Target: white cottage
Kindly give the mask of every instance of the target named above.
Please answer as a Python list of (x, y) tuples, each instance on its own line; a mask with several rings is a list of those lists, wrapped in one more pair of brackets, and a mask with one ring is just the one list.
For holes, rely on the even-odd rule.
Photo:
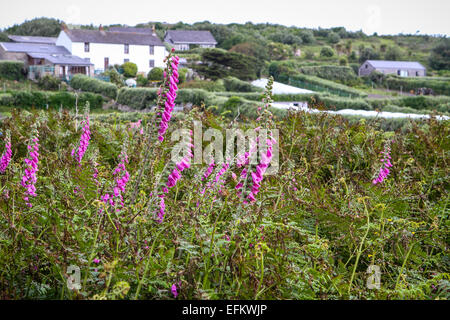
[(61, 31), (56, 41), (56, 45), (65, 47), (72, 54), (81, 57), (94, 64), (96, 71), (104, 71), (111, 65), (118, 64), (120, 65), (128, 61), (136, 64), (138, 68), (138, 72), (148, 73), (153, 67), (164, 67), (163, 61), (167, 53), (164, 45), (155, 33), (150, 32), (108, 31), (104, 31), (101, 26), (98, 30), (70, 29), (65, 28)]

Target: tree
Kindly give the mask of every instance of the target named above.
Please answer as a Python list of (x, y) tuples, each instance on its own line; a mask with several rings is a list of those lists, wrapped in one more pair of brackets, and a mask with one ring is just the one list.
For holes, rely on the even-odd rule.
[(370, 47), (367, 47), (363, 49), (362, 50), (360, 53), (359, 62), (362, 63), (367, 60), (375, 60), (379, 59), (379, 55), (374, 49)]
[(300, 31), (299, 35), (304, 43), (306, 44), (310, 44), (314, 42), (315, 40), (313, 32), (310, 30), (304, 30)]
[(233, 46), (229, 51), (238, 53), (253, 57), (259, 60), (264, 61), (269, 60), (269, 55), (267, 46), (265, 46), (255, 42), (244, 42), (246, 43), (241, 43)]
[(48, 18), (36, 18), (34, 19), (25, 21), (25, 22), (19, 25), (15, 25), (11, 27), (4, 30), (7, 34), (17, 35), (32, 36), (36, 36), (57, 37), (61, 30), (61, 25), (62, 21), (56, 19)]
[(444, 39), (439, 43), (432, 49), (431, 54), (429, 58), (429, 63), (432, 68), (436, 70), (450, 70), (450, 38), (445, 38), (447, 39)]
[(392, 61), (400, 60), (402, 55), (402, 53), (399, 47), (395, 46), (390, 46), (387, 50), (385, 54), (385, 59), (388, 60), (394, 60)]
[(336, 33), (332, 31), (328, 34), (327, 38), (329, 42), (329, 43), (334, 44), (338, 43), (341, 39), (341, 37)]
[(135, 77), (137, 72), (137, 66), (135, 63), (129, 62), (125, 62), (122, 66), (122, 67), (124, 71), (124, 76), (127, 77)]
[(297, 44), (298, 45), (303, 43), (301, 42), (303, 42), (301, 37), (293, 35), (290, 33), (280, 31), (270, 36), (270, 39), (275, 42), (291, 45)]
[(210, 79), (215, 80), (229, 76), (233, 76), (243, 80), (253, 80), (259, 77), (263, 66), (261, 62), (252, 57), (233, 52), (229, 52), (222, 49), (215, 48), (213, 49), (207, 49), (202, 52), (202, 64), (193, 64), (192, 68), (196, 70), (200, 75)]
[(334, 51), (331, 47), (327, 46), (326, 46), (322, 47), (322, 48), (320, 52), (320, 56), (323, 57), (330, 57), (334, 56), (335, 52)]
[(292, 57), (292, 48), (289, 46), (281, 43), (273, 42), (268, 44), (269, 55), (271, 60), (284, 60), (288, 58)]
[(163, 72), (164, 72), (162, 68), (158, 67), (155, 67), (151, 69), (147, 76), (148, 80), (153, 81), (162, 81), (163, 77)]

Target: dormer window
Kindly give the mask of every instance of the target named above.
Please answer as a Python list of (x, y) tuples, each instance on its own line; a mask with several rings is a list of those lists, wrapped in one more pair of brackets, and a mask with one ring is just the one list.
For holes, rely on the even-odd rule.
[(90, 52), (90, 46), (89, 42), (85, 42), (84, 45), (84, 51), (86, 52)]
[(125, 54), (129, 54), (129, 44), (124, 44), (124, 52)]

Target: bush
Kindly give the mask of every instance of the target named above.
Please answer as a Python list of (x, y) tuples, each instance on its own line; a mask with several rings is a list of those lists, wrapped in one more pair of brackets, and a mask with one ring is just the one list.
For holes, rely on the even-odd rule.
[(329, 43), (334, 44), (338, 43), (341, 39), (339, 35), (339, 34), (336, 33), (332, 31), (328, 34), (327, 38)]
[(61, 80), (57, 78), (50, 75), (46, 75), (40, 78), (39, 77), (38, 84), (39, 88), (43, 90), (59, 90), (62, 82)]
[(11, 80), (16, 80), (20, 81), (25, 79), (25, 67), (23, 62), (21, 61), (11, 61), (3, 60), (5, 61), (0, 61), (0, 78), (3, 78)]
[(0, 106), (13, 106), (14, 104), (14, 100), (13, 96), (9, 93), (2, 93), (4, 94), (0, 94)]
[(83, 75), (74, 75), (70, 82), (70, 84), (74, 89), (79, 90), (101, 94), (112, 99), (116, 99), (118, 91), (118, 89), (116, 85), (99, 80)]
[(135, 77), (138, 69), (136, 64), (131, 62), (125, 62), (122, 66), (122, 67), (124, 71), (124, 76), (127, 77)]
[(124, 84), (123, 76), (118, 72), (117, 71), (117, 70), (113, 68), (104, 72), (104, 75), (109, 77), (110, 80), (112, 84), (114, 84), (118, 87), (122, 87)]
[(178, 70), (179, 74), (179, 84), (181, 84), (185, 82), (186, 81), (186, 77), (188, 72), (188, 69), (186, 68), (181, 68)]
[(324, 46), (324, 48), (323, 46), (320, 52), (320, 56), (323, 57), (333, 57), (335, 53), (333, 49), (332, 48), (328, 46)]
[(348, 62), (347, 58), (345, 57), (341, 57), (339, 60), (339, 65), (342, 66), (347, 66)]
[(138, 74), (137, 77), (136, 81), (138, 86), (143, 87), (145, 87), (148, 83), (149, 80), (147, 78), (140, 74)]
[(162, 81), (163, 79), (163, 69), (158, 67), (155, 67), (151, 69), (147, 76), (148, 80), (151, 81)]

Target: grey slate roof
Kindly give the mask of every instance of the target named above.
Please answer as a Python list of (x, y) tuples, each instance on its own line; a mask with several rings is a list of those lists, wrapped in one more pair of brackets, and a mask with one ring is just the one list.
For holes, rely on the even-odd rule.
[(160, 39), (158, 37), (151, 34), (147, 34), (132, 32), (116, 32), (108, 31), (92, 30), (74, 29), (69, 30), (63, 30), (73, 42), (105, 43), (116, 44), (144, 45), (164, 46)]
[(29, 53), (28, 55), (33, 58), (36, 58), (45, 59), (51, 63), (54, 64), (73, 65), (82, 66), (86, 66), (93, 65), (92, 63), (84, 59), (77, 56), (69, 55), (55, 55), (39, 53)]
[(425, 67), (418, 62), (412, 61), (397, 61), (375, 60), (367, 60), (366, 62), (370, 63), (374, 68), (387, 69), (416, 69), (425, 70)]
[(5, 51), (10, 52), (36, 53), (59, 54), (71, 55), (70, 53), (65, 47), (61, 46), (57, 46), (48, 44), (28, 43), (4, 42), (0, 42), (0, 46), (2, 46)]
[(165, 38), (170, 39), (172, 43), (180, 43), (201, 44), (217, 44), (217, 42), (210, 32), (211, 31), (205, 31), (183, 30), (167, 30)]
[(14, 42), (31, 43), (50, 44), (55, 44), (57, 39), (58, 38), (50, 37), (30, 36), (10, 35), (7, 37)]
[(144, 28), (126, 27), (110, 27), (108, 31), (113, 32), (128, 32), (146, 34), (152, 34), (152, 29), (150, 28)]

